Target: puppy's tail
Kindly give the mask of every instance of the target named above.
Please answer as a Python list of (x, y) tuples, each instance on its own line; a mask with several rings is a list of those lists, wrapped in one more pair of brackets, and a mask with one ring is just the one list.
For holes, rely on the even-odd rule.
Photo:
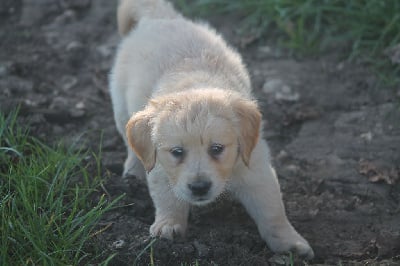
[(136, 24), (140, 19), (144, 17), (153, 18), (172, 18), (170, 19), (180, 17), (180, 15), (174, 8), (171, 3), (163, 0), (120, 0), (117, 12), (118, 29), (121, 36), (125, 36)]

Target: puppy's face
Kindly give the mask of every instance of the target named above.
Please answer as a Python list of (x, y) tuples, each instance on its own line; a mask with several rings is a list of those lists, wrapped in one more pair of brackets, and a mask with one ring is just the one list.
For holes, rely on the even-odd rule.
[(220, 195), (231, 175), (237, 161), (242, 160), (248, 165), (251, 152), (257, 141), (261, 116), (254, 102), (242, 100), (238, 95), (227, 94), (223, 91), (214, 90), (212, 91), (188, 92), (164, 98), (153, 100), (144, 111), (135, 114), (127, 124), (127, 133), (130, 144), (149, 172), (157, 160), (162, 167), (168, 177), (172, 189), (177, 197), (193, 204), (201, 205), (211, 202)]
[[(172, 188), (175, 192), (176, 196), (192, 203), (199, 204), (207, 203), (215, 199), (224, 189), (225, 184), (230, 175), (239, 155), (237, 130), (231, 122), (225, 118), (209, 114), (205, 116), (201, 115), (194, 120), (185, 121), (187, 118), (168, 117), (159, 124), (156, 130), (155, 137), (157, 145), (157, 158), (167, 174)], [(187, 115), (177, 113), (178, 117), (181, 115), (185, 116)]]

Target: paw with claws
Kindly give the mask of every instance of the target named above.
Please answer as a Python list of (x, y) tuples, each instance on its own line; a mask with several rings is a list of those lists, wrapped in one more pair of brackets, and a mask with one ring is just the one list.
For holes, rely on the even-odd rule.
[(306, 259), (311, 259), (314, 257), (314, 253), (312, 249), (306, 240), (293, 229), (292, 230), (291, 226), (280, 232), (279, 231), (275, 232), (267, 237), (266, 236), (266, 240), (270, 248), (275, 252), (280, 253), (287, 252), (291, 251)]
[(183, 237), (186, 231), (186, 224), (179, 222), (176, 221), (172, 219), (164, 219), (160, 220), (156, 220), (150, 228), (150, 232), (151, 236), (156, 237), (166, 238), (167, 239), (172, 240), (177, 237)]

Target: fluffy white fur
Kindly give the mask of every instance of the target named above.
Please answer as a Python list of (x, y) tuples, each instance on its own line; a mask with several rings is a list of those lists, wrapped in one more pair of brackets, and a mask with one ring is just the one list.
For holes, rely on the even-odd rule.
[(175, 11), (171, 4), (162, 0), (121, 0), (118, 10), (118, 27), (123, 39), (119, 47), (110, 78), (110, 89), (116, 125), (128, 148), (128, 155), (124, 165), (124, 177), (133, 176), (146, 179), (156, 209), (155, 220), (150, 229), (151, 235), (169, 238), (185, 234), (190, 204), (203, 205), (215, 200), (224, 190), (230, 192), (242, 203), (256, 223), (262, 237), (274, 252), (283, 252), (292, 250), (308, 258), (313, 258), (313, 251), (305, 239), (298, 234), (287, 219), (276, 174), (271, 165), (267, 143), (261, 137), (261, 115), (251, 93), (251, 85), (247, 71), (239, 55), (227, 45), (221, 37), (207, 25), (190, 21)]

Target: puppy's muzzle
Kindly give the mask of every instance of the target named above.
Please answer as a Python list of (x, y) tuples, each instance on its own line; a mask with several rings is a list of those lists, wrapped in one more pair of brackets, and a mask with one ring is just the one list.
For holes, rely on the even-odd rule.
[(212, 184), (211, 181), (202, 179), (200, 179), (188, 184), (188, 188), (189, 188), (193, 195), (193, 196), (200, 197), (204, 196), (208, 193), (210, 189)]

